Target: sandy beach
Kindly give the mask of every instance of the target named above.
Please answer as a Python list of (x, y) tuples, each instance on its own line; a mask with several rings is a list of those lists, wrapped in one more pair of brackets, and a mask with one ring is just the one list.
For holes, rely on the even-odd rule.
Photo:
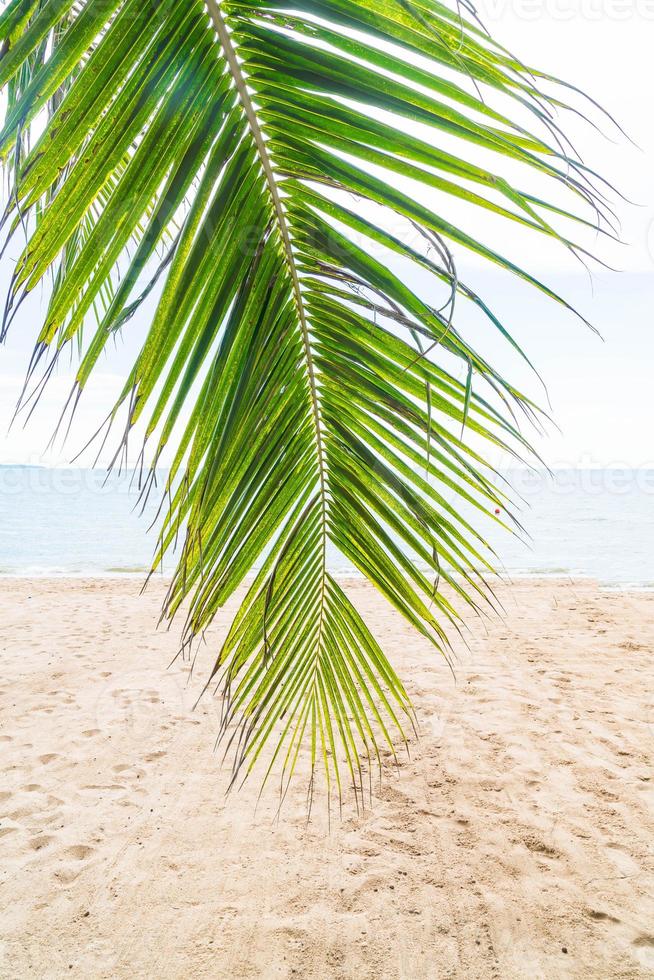
[(447, 668), (365, 584), (349, 583), (350, 592), (398, 667), (416, 704), (421, 736), (395, 773), (390, 767), (369, 811), (356, 816), (351, 800), (340, 819), (317, 805), (307, 827), (305, 782), (299, 777), (277, 821), (274, 791), (256, 808), (257, 782), (225, 799), (226, 775), (213, 748), (219, 705), (208, 697), (192, 709), (224, 623), (217, 623), (188, 681), (188, 664), (167, 665), (177, 650), (177, 632), (156, 631), (161, 582), (139, 599), (138, 580), (3, 580), (0, 599), (1, 717), (0, 844), (0, 974), (3, 978), (288, 977), (306, 978), (654, 977), (654, 663), (654, 594), (602, 591), (592, 581), (523, 581), (501, 591), (506, 617), (473, 624), (468, 648), (457, 645), (456, 684)]

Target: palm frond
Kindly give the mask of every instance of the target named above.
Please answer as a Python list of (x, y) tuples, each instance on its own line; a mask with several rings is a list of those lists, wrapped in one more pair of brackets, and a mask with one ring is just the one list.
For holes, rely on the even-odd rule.
[[(585, 257), (571, 230), (611, 226), (605, 185), (572, 151), (559, 126), (570, 90), (524, 66), (483, 31), (471, 10), (428, 0), (206, 0), (168, 0), (151, 7), (140, 0), (11, 0), (0, 17), (0, 82), (8, 94), (0, 149), (12, 187), (1, 223), (9, 240), (22, 225), (28, 238), (14, 269), (1, 332), (5, 334), (26, 296), (52, 271), (54, 283), (32, 366), (77, 342), (81, 349), (74, 405), (109, 343), (140, 309), (150, 326), (110, 420), (127, 419), (119, 451), (138, 422), (143, 427), (150, 468), (143, 493), (166, 452), (172, 454), (158, 557), (184, 537), (164, 612), (172, 618), (185, 603), (184, 644), (199, 636), (248, 575), (248, 590), (216, 659), (212, 679), (224, 693), (223, 737), (232, 757), (234, 782), (258, 765), (288, 781), (303, 750), (339, 796), (347, 782), (362, 797), (365, 768), (407, 740), (414, 713), (405, 687), (328, 566), (328, 548), (335, 547), (445, 656), (464, 607), (477, 611), (491, 598), (486, 577), (494, 565), (482, 528), (508, 502), (485, 458), (492, 448), (520, 457), (530, 452), (517, 418), (538, 418), (538, 408), (472, 346), (459, 326), (460, 305), (473, 305), (500, 340), (522, 354), (509, 330), (457, 273), (456, 252), (464, 250), (526, 281), (566, 309), (565, 299), (448, 214), (483, 212)], [(81, 336), (93, 308), (98, 316), (90, 335)]]

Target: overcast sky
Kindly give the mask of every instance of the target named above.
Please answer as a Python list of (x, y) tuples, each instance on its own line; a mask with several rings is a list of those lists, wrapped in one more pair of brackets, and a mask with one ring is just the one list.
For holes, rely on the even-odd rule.
[[(537, 439), (537, 448), (551, 465), (654, 466), (652, 395), (654, 288), (654, 0), (485, 0), (477, 9), (493, 35), (527, 63), (541, 67), (579, 86), (605, 106), (621, 123), (639, 149), (607, 127), (611, 139), (598, 136), (582, 124), (567, 125), (584, 157), (616, 184), (636, 204), (619, 206), (625, 247), (604, 256), (622, 269), (621, 274), (595, 272), (592, 280), (562, 252), (531, 238), (526, 246), (512, 231), (479, 221), (479, 234), (493, 235), (493, 245), (547, 275), (547, 281), (577, 304), (603, 335), (603, 343), (581, 325), (537, 297), (529, 290), (461, 256), (459, 270), (502, 314), (543, 374), (560, 433), (552, 430), (547, 440)], [(84, 409), (66, 445), (46, 450), (53, 423), (70, 388), (71, 376), (64, 371), (52, 380), (39, 409), (25, 430), (21, 426), (6, 434), (39, 322), (37, 297), (15, 323), (6, 347), (0, 350), (0, 463), (67, 464), (108, 410), (120, 386), (120, 373), (130, 364), (142, 331), (137, 324), (121, 349), (114, 353), (87, 393)], [(6, 284), (8, 271), (5, 263), (0, 286)]]

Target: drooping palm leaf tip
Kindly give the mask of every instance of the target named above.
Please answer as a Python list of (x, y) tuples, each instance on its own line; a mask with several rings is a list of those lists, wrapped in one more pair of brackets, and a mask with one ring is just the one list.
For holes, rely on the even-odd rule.
[[(172, 456), (158, 556), (181, 534), (178, 563), (164, 609), (169, 617), (188, 599), (184, 642), (200, 634), (248, 574), (255, 573), (217, 658), (212, 678), (224, 691), (223, 737), (239, 782), (257, 763), (287, 785), (301, 751), (339, 797), (349, 783), (363, 797), (364, 771), (407, 738), (413, 715), (405, 687), (327, 565), (327, 543), (359, 569), (423, 636), (447, 656), (446, 630), (457, 627), (462, 602), (476, 611), (489, 594), (485, 580), (494, 556), (464, 513), (478, 513), (480, 525), (507, 501), (485, 460), (484, 445), (519, 455), (529, 449), (515, 419), (536, 408), (469, 344), (457, 327), (460, 304), (474, 304), (503, 341), (519, 348), (483, 300), (457, 277), (453, 252), (467, 249), (567, 305), (537, 279), (443, 216), (449, 207), (482, 209), (581, 253), (559, 227), (611, 225), (597, 178), (577, 157), (558, 127), (570, 89), (524, 66), (483, 32), (472, 9), (428, 0), (70, 0), (11, 0), (0, 17), (0, 77), (7, 101), (0, 148), (10, 186), (2, 223), (4, 234), (20, 246), (1, 325), (4, 337), (27, 295), (48, 276), (49, 302), (28, 375), (22, 406), (29, 411), (63, 350), (76, 346), (80, 368), (66, 411), (72, 413), (108, 342), (147, 316), (149, 329), (105, 432), (120, 424), (119, 454), (136, 422), (145, 428), (146, 493), (165, 448)], [(519, 188), (531, 182), (551, 189), (547, 200)]]

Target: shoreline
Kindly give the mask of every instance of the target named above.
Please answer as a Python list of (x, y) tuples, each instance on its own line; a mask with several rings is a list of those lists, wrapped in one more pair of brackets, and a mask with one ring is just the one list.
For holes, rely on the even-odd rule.
[[(527, 571), (504, 576), (498, 576), (492, 581), (495, 588), (508, 590), (522, 584), (544, 584), (559, 583), (591, 585), (601, 592), (631, 594), (654, 593), (654, 582), (638, 583), (631, 582), (625, 583), (600, 581), (596, 576), (558, 571), (549, 573)], [(104, 582), (138, 581), (144, 584), (148, 576), (147, 570), (137, 571), (124, 571), (72, 572), (66, 569), (56, 573), (49, 569), (42, 572), (28, 571), (23, 573), (0, 571), (0, 581), (64, 583), (68, 581), (77, 583), (92, 582)], [(370, 585), (363, 574), (353, 574), (349, 572), (334, 572), (337, 581), (345, 585)], [(156, 573), (150, 580), (151, 584), (159, 583), (167, 585), (172, 581), (172, 573)], [(239, 588), (247, 587), (254, 577), (248, 574)]]

